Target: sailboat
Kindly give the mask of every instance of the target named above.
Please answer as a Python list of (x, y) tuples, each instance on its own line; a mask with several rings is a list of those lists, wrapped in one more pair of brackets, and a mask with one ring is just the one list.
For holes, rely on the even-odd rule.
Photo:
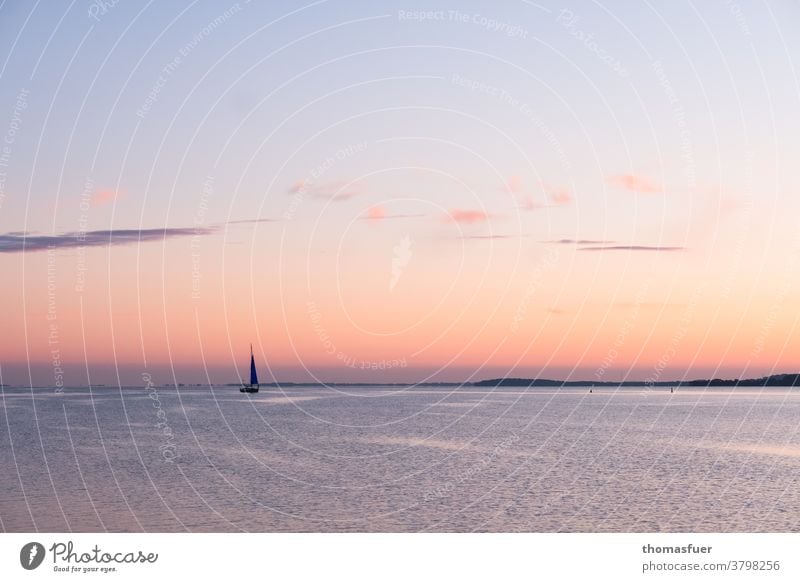
[(247, 393), (257, 393), (259, 390), (259, 384), (255, 364), (252, 345), (251, 343), (250, 375), (250, 379), (249, 384), (243, 384), (240, 388), (240, 392)]

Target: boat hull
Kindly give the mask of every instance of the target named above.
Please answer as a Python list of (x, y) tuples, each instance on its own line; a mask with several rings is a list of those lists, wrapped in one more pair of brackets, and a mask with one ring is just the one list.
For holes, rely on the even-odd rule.
[(245, 393), (255, 393), (259, 392), (259, 386), (255, 385), (257, 386), (244, 386), (240, 387), (240, 392)]

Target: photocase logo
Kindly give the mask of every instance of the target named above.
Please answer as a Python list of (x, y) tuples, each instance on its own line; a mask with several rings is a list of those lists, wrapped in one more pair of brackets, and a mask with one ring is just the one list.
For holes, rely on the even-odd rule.
[(23, 568), (27, 570), (33, 570), (40, 566), (44, 559), (45, 555), (45, 549), (43, 545), (37, 542), (29, 542), (23, 546), (20, 552), (20, 562)]
[(393, 248), (393, 256), (391, 266), (391, 276), (389, 284), (389, 291), (393, 291), (399, 280), (405, 268), (409, 263), (412, 256), (411, 248), (412, 244), (410, 237), (406, 234)]

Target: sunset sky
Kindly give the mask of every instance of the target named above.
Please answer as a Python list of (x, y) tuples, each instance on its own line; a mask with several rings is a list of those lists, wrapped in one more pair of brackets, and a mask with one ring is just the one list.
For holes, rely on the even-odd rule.
[(9, 4), (0, 7), (0, 247), (2, 322), (0, 369), (2, 383), (28, 385), (139, 384), (145, 371), (159, 382), (235, 382), (246, 372), (251, 341), (263, 381), (471, 381), (504, 375), (599, 380), (751, 376), (800, 370), (800, 82), (797, 2), (502, 2), (329, 2), (220, 2)]

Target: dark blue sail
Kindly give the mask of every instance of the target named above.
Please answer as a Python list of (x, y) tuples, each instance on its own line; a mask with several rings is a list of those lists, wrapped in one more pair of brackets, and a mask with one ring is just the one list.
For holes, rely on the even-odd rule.
[(251, 347), (251, 351), (250, 374), (250, 384), (256, 386), (259, 384), (255, 365), (254, 358), (252, 350), (252, 345)]

